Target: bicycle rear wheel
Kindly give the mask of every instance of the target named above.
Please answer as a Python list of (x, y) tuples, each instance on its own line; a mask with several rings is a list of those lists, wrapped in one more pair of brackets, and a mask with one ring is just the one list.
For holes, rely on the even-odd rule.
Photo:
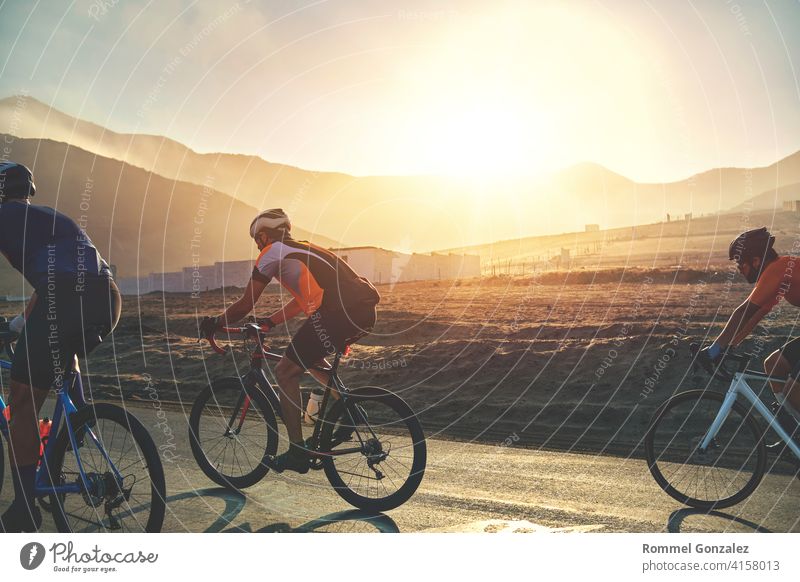
[(764, 475), (767, 455), (763, 431), (756, 420), (740, 402), (735, 402), (727, 418), (707, 449), (701, 450), (700, 445), (711, 426), (725, 397), (722, 393), (694, 390), (678, 394), (663, 404), (656, 413), (645, 437), (645, 446), (648, 466), (656, 481), (666, 493), (681, 503), (700, 509), (725, 508), (741, 502), (755, 490)]
[[(146, 429), (136, 417), (120, 407), (102, 403), (85, 407), (68, 418), (75, 434), (86, 483), (82, 479), (66, 426), (59, 432), (52, 456), (50, 475), (58, 476), (52, 480), (56, 485), (79, 484), (82, 493), (51, 494), (50, 503), (56, 526), (59, 532), (160, 532), (165, 514), (166, 487), (163, 468), (156, 445)], [(121, 475), (121, 479), (116, 477), (114, 469)]]
[[(326, 415), (320, 438), (320, 451), (333, 454), (323, 458), (323, 468), (330, 483), (343, 499), (357, 508), (370, 511), (386, 511), (398, 507), (411, 497), (422, 481), (426, 465), (426, 442), (421, 425), (412, 410), (399, 396), (380, 388), (361, 388), (348, 393), (346, 408), (343, 400), (337, 401)], [(349, 453), (336, 455), (346, 450), (354, 450)]]
[(196, 461), (205, 475), (220, 486), (239, 489), (246, 488), (260, 481), (269, 471), (266, 461), (267, 456), (276, 454), (278, 446), (277, 422), (272, 407), (256, 386), (251, 390), (245, 389), (240, 379), (233, 377), (214, 381), (199, 394), (193, 405), (190, 416), (190, 445)]

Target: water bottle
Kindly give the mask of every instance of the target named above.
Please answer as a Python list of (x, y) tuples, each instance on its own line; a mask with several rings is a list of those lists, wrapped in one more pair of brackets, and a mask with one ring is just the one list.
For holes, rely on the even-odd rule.
[(323, 389), (314, 388), (311, 393), (307, 403), (307, 405), (303, 419), (304, 424), (312, 425), (316, 422), (324, 395)]
[(44, 454), (44, 449), (47, 442), (49, 438), (52, 426), (52, 421), (47, 417), (43, 418), (45, 419), (40, 419), (39, 424), (39, 432), (41, 444), (40, 445), (40, 458), (42, 458)]

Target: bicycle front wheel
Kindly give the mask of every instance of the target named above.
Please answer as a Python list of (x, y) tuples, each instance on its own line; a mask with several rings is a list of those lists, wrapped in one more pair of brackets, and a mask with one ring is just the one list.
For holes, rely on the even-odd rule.
[[(120, 407), (102, 403), (85, 407), (70, 416), (69, 421), (76, 437), (77, 451), (73, 449), (66, 426), (59, 432), (52, 456), (50, 475), (57, 476), (50, 481), (56, 485), (78, 485), (80, 493), (51, 494), (50, 503), (56, 526), (60, 532), (160, 532), (165, 514), (166, 491), (163, 467), (155, 444), (147, 430), (135, 416)], [(78, 455), (83, 471), (82, 475), (78, 465)]]
[(278, 447), (277, 423), (272, 407), (257, 387), (247, 391), (239, 378), (232, 377), (215, 381), (204, 389), (194, 402), (190, 416), (190, 443), (193, 455), (202, 471), (214, 482), (223, 487), (240, 489), (248, 487), (260, 481), (269, 471), (266, 461), (268, 455), (274, 455)]
[(681, 503), (700, 509), (725, 508), (741, 502), (756, 489), (765, 472), (767, 455), (762, 430), (756, 420), (740, 402), (736, 402), (709, 446), (703, 451), (701, 444), (717, 415), (726, 396), (722, 393), (694, 390), (678, 394), (663, 404), (655, 414), (645, 438), (645, 446), (648, 466), (657, 483), (669, 495)]
[(423, 478), (426, 465), (426, 442), (421, 425), (412, 410), (399, 396), (381, 388), (361, 388), (348, 393), (346, 402), (338, 400), (326, 415), (320, 438), (321, 452), (328, 454), (322, 459), (325, 474), (337, 493), (347, 502), (360, 509), (379, 512), (396, 508), (409, 499), (418, 488)]

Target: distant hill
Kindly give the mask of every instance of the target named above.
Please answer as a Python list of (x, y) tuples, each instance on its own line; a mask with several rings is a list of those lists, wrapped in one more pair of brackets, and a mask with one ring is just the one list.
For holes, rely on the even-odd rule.
[(379, 176), (355, 177), (340, 173), (311, 171), (265, 161), (257, 156), (196, 152), (177, 141), (159, 136), (118, 133), (60, 112), (32, 98), (0, 100), (0, 128), (13, 128), (15, 135), (63, 141), (106, 157), (144, 168), (166, 178), (213, 188), (257, 208), (282, 207), (291, 213), (293, 220), (345, 245), (373, 245), (401, 251), (425, 251), (535, 235), (579, 230), (586, 223), (597, 223), (607, 228), (650, 223), (691, 213), (699, 214), (729, 211), (757, 194), (800, 182), (800, 151), (765, 168), (748, 169), (728, 168), (713, 169), (674, 183), (640, 184), (597, 164), (581, 163), (537, 180), (463, 180), (426, 176)]
[(440, 180), (426, 177), (355, 177), (337, 173), (308, 171), (290, 166), (270, 163), (257, 156), (220, 153), (200, 154), (174, 140), (160, 136), (118, 133), (60, 112), (31, 97), (11, 97), (0, 100), (0, 130), (13, 127), (15, 135), (31, 138), (44, 138), (71, 144), (104, 157), (124, 161), (168, 178), (213, 188), (257, 208), (284, 207), (296, 223), (314, 226), (315, 232), (349, 245), (371, 244), (406, 250), (418, 250), (444, 244), (460, 231), (461, 225), (432, 227), (440, 222), (438, 212), (425, 213), (412, 223), (398, 220), (397, 206), (447, 208), (449, 187)]
[(775, 249), (780, 253), (790, 253), (796, 236), (799, 212), (762, 209), (740, 213), (734, 212), (696, 216), (689, 220), (683, 219), (589, 232), (575, 232), (497, 241), (490, 244), (444, 249), (440, 253), (474, 254), (480, 256), (484, 274), (531, 274), (533, 270), (564, 269), (578, 270), (614, 267), (619, 268), (664, 267), (678, 265), (703, 270), (710, 266), (716, 269), (729, 269), (731, 264), (728, 260), (728, 247), (731, 240), (744, 229), (766, 225), (776, 237)]
[(800, 181), (777, 188), (772, 188), (753, 197), (736, 207), (734, 210), (742, 210), (747, 207), (754, 209), (765, 210), (774, 208), (781, 209), (784, 201), (800, 200)]
[[(636, 183), (597, 164), (579, 164), (556, 174), (539, 186), (541, 191), (557, 192), (559, 198), (579, 216), (584, 223), (599, 223), (608, 227), (648, 223), (665, 219), (668, 213), (673, 220), (688, 213), (699, 214), (734, 211), (755, 194), (779, 189), (800, 181), (800, 151), (766, 167), (750, 169), (740, 168), (721, 168), (709, 170), (681, 181), (661, 184), (646, 184)], [(765, 195), (756, 206), (760, 209), (772, 208), (771, 202)], [(575, 230), (576, 224), (569, 230)]]
[[(79, 222), (83, 216), (88, 234), (106, 259), (117, 265), (120, 277), (177, 270), (196, 261), (203, 264), (254, 257), (258, 251), (249, 236), (248, 226), (258, 210), (220, 191), (165, 178), (129, 164), (99, 156), (79, 148), (48, 140), (14, 138), (3, 144), (11, 149), (10, 158), (28, 165), (34, 171), (37, 187), (34, 203), (55, 207)], [(297, 225), (293, 230), (297, 238), (308, 239), (324, 246), (342, 246), (338, 241), (313, 234)], [(14, 291), (0, 289), (0, 294)], [(3, 263), (4, 273), (9, 271)]]

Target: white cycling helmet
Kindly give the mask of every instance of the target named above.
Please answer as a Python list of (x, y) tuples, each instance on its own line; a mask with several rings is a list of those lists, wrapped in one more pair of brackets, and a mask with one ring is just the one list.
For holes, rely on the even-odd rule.
[(257, 233), (263, 230), (277, 230), (282, 229), (288, 232), (291, 230), (291, 223), (287, 214), (281, 208), (262, 211), (256, 216), (251, 223), (250, 228), (250, 236), (255, 239)]

